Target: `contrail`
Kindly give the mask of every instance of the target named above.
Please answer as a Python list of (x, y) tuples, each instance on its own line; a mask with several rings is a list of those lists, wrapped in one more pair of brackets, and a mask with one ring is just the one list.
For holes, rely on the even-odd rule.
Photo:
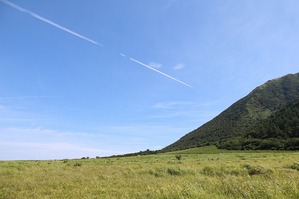
[(95, 41), (84, 36), (66, 28), (45, 18), (40, 16), (35, 13), (18, 6), (6, 0), (0, 0), (4, 3), (17, 10), (30, 15), (35, 18), (40, 20), (53, 26), (64, 31), (69, 33), (73, 35), (89, 42), (96, 45), (103, 46), (103, 45)]
[[(64, 31), (73, 35), (79, 38), (89, 42), (95, 45), (103, 47), (103, 44), (97, 42), (91, 39), (73, 31), (58, 24), (35, 13), (25, 9), (15, 4), (14, 4), (7, 0), (0, 0), (0, 2), (2, 2), (11, 7), (19, 11), (29, 15), (37, 19), (53, 26)], [(141, 65), (154, 71), (164, 76), (182, 84), (191, 88), (192, 88), (192, 86), (177, 79), (158, 70), (131, 57), (128, 57), (129, 59), (130, 60)], [(121, 56), (126, 58), (128, 56), (124, 55), (126, 54), (120, 53), (120, 57)]]
[(143, 63), (133, 58), (129, 57), (130, 60), (137, 63), (150, 69), (164, 76), (169, 78), (182, 84), (191, 88), (193, 87), (191, 86), (190, 85), (179, 80), (175, 78), (160, 71), (154, 68), (149, 66), (149, 65)]

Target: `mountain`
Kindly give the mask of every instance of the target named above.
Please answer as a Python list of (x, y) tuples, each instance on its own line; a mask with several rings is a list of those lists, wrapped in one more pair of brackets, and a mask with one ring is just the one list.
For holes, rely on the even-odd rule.
[[(213, 119), (195, 130), (187, 134), (174, 143), (161, 150), (164, 151), (169, 151), (178, 150), (196, 147), (213, 144), (220, 146), (220, 148), (225, 148), (225, 143), (234, 140), (237, 146), (238, 142), (236, 140), (244, 139), (249, 136), (249, 132), (254, 132), (257, 134), (263, 134), (263, 132), (255, 131), (258, 129), (258, 125), (263, 125), (262, 122), (267, 120), (271, 116), (274, 118), (279, 117), (272, 115), (288, 106), (292, 107), (292, 103), (299, 99), (299, 73), (295, 74), (291, 74), (271, 80), (256, 88), (245, 97), (236, 102)], [(260, 135), (260, 140), (264, 136)], [(269, 119), (269, 124), (271, 119)]]
[(268, 118), (259, 122), (255, 125), (248, 129), (246, 133), (241, 137), (235, 137), (225, 140), (221, 140), (216, 144), (218, 148), (223, 149), (228, 149), (245, 150), (243, 149), (262, 150), (266, 149), (275, 150), (299, 150), (299, 99), (298, 99), (270, 115)]
[(247, 133), (245, 137), (256, 138), (260, 139), (277, 138), (281, 138), (285, 139), (292, 138), (299, 138), (299, 99), (298, 99), (284, 107), (280, 110), (276, 112), (266, 119), (260, 122), (256, 125)]

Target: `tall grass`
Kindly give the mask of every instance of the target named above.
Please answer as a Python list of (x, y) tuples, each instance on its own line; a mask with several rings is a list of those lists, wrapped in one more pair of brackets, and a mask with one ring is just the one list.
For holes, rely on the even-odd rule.
[(299, 172), (297, 168), (299, 157), (299, 152), (245, 152), (233, 152), (217, 151), (213, 146), (201, 149), (193, 149), (189, 151), (175, 152), (183, 155), (179, 163), (176, 158), (174, 153), (159, 154), (155, 155), (120, 158), (108, 158), (77, 160), (39, 161), (0, 161), (0, 198), (6, 199), (15, 198), (19, 199), (34, 198), (170, 198), (264, 198), (299, 198)]

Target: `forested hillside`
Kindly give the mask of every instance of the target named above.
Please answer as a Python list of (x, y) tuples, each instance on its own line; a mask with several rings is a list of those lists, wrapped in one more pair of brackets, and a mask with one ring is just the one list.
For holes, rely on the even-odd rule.
[(218, 148), (227, 149), (271, 149), (294, 150), (299, 150), (299, 99), (294, 102), (288, 105), (280, 110), (276, 112), (266, 119), (258, 123), (249, 130), (247, 134), (242, 137), (237, 137), (222, 141), (217, 144)]
[[(252, 137), (256, 139), (271, 138), (275, 138), (265, 134), (271, 134), (269, 130), (265, 129), (267, 125), (272, 128), (272, 122), (273, 120), (277, 121), (281, 114), (274, 115), (277, 111), (281, 111), (290, 116), (291, 117), (293, 109), (296, 105), (295, 101), (299, 99), (299, 73), (294, 74), (290, 74), (283, 77), (271, 80), (260, 86), (255, 89), (245, 97), (241, 99), (210, 121), (197, 129), (184, 136), (176, 142), (164, 148), (163, 151), (169, 151), (190, 148), (207, 145), (215, 144), (222, 148), (227, 148), (229, 142), (236, 144), (230, 144), (236, 146), (245, 138)], [(299, 121), (294, 118), (289, 118), (291, 127), (287, 127), (293, 129), (293, 122)], [(277, 131), (276, 134), (280, 134), (283, 129)], [(288, 137), (291, 138), (298, 137), (298, 131), (295, 137)], [(283, 133), (283, 135), (288, 135), (288, 133)]]

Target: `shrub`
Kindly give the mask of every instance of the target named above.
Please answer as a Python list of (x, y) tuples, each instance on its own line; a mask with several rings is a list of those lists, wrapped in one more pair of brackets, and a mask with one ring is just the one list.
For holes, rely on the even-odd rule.
[(182, 156), (180, 155), (175, 155), (176, 158), (179, 162), (181, 160)]
[(237, 169), (233, 167), (222, 167), (218, 168), (212, 167), (206, 166), (208, 167), (204, 167), (201, 172), (202, 174), (210, 176), (222, 176), (226, 175), (237, 176), (242, 175), (245, 173), (243, 172), (239, 169)]
[(158, 168), (154, 169), (153, 169), (149, 171), (149, 175), (150, 174), (156, 177), (163, 177), (165, 174), (163, 170), (164, 169)]
[(178, 176), (182, 175), (182, 173), (181, 169), (169, 168), (167, 168), (166, 171), (167, 174), (174, 176)]
[(250, 167), (248, 170), (248, 175), (252, 176), (255, 175), (264, 175), (270, 177), (270, 175), (274, 172), (270, 169), (267, 169), (267, 170), (261, 167)]
[(149, 171), (149, 174), (154, 175), (156, 177), (162, 177), (167, 175), (174, 176), (179, 176), (190, 175), (194, 175), (195, 172), (192, 170), (188, 168), (172, 167), (167, 167), (165, 168), (159, 168), (153, 169)]
[(252, 165), (246, 164), (242, 166), (248, 170), (249, 170), (253, 167), (250, 166)]
[(211, 176), (218, 175), (219, 174), (214, 168), (210, 167), (206, 166), (208, 167), (204, 167), (201, 172), (203, 174)]
[(256, 175), (265, 174), (266, 172), (263, 168), (259, 167), (252, 167), (254, 168), (250, 168), (248, 171), (248, 173), (251, 177), (251, 175)]
[(75, 167), (79, 167), (82, 166), (82, 163), (75, 163), (74, 165)]
[(299, 163), (295, 163), (291, 166), (290, 167), (290, 168), (295, 170), (299, 171)]

